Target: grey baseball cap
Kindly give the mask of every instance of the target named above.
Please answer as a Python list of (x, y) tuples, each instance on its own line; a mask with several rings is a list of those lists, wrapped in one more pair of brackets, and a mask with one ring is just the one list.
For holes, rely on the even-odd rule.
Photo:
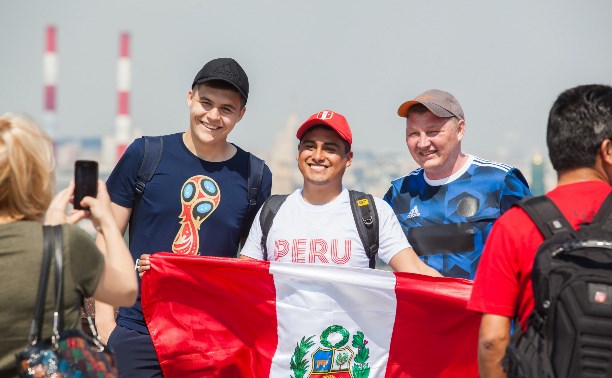
[(434, 114), (439, 117), (445, 118), (450, 117), (455, 117), (464, 121), (464, 113), (457, 99), (451, 93), (436, 89), (430, 89), (420, 94), (413, 99), (405, 102), (398, 107), (397, 114), (401, 117), (407, 117), (409, 109), (416, 104), (422, 104)]

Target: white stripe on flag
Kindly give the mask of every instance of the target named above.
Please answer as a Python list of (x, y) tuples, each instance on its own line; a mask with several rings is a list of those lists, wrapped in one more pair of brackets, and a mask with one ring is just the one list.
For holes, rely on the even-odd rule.
[[(309, 348), (306, 357), (309, 372), (316, 368), (320, 371), (352, 368), (357, 349), (351, 346), (357, 331), (363, 332), (369, 351), (367, 362), (370, 368), (370, 377), (382, 377), (385, 373), (390, 343), (395, 321), (396, 303), (395, 287), (396, 279), (394, 273), (378, 270), (318, 265), (309, 266), (304, 270), (304, 264), (270, 263), (270, 273), (274, 275), (278, 326), (278, 346), (272, 362), (271, 377), (287, 376), (290, 370), (290, 361), (300, 340), (313, 336), (311, 340), (314, 344)], [(349, 333), (349, 340), (342, 345), (342, 332), (329, 332), (330, 326), (341, 326)], [(327, 330), (327, 342), (337, 347), (333, 355), (329, 354), (330, 348), (321, 344), (322, 334)], [(349, 359), (341, 368), (334, 361), (341, 352), (349, 354)], [(330, 358), (324, 368), (323, 362), (326, 358)], [(344, 351), (337, 351), (344, 348), (350, 349)], [(319, 355), (315, 354), (320, 347)]]

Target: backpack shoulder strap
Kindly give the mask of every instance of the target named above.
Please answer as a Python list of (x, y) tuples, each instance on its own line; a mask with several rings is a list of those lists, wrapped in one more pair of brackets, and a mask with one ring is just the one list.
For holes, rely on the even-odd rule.
[(136, 179), (135, 192), (135, 202), (130, 216), (129, 227), (129, 239), (131, 244), (133, 233), (131, 225), (131, 221), (138, 209), (147, 183), (149, 182), (154, 175), (161, 159), (163, 151), (163, 141), (162, 136), (143, 136), (144, 142), (144, 155), (139, 168)]
[(594, 224), (600, 224), (603, 229), (612, 232), (612, 191), (606, 198), (595, 216), (592, 222)]
[(248, 213), (252, 211), (256, 208), (257, 204), (257, 200), (260, 190), (263, 177), (264, 168), (265, 162), (261, 159), (250, 153), (249, 154), (249, 171), (247, 183), (248, 187)]
[(378, 214), (375, 206), (374, 199), (372, 195), (353, 190), (349, 190), (350, 203), (353, 216), (359, 235), (367, 255), (370, 260), (370, 268), (375, 268), (376, 261), (379, 245), (379, 226)]
[(515, 204), (523, 209), (535, 224), (545, 239), (547, 239), (557, 233), (562, 231), (573, 232), (574, 229), (554, 203), (554, 202), (544, 195), (529, 198)]
[(135, 191), (138, 198), (143, 195), (146, 185), (151, 179), (155, 173), (161, 159), (163, 148), (163, 140), (161, 136), (144, 136), (144, 156), (139, 169), (136, 180)]
[(267, 237), (273, 222), (273, 220), (277, 213), (280, 208), (285, 201), (288, 195), (271, 195), (263, 204), (259, 219), (260, 224), (262, 232), (261, 246), (263, 253), (263, 257), (265, 261), (268, 258), (266, 245), (267, 241)]
[(247, 210), (241, 227), (239, 244), (242, 247), (247, 239), (251, 226), (258, 209), (257, 204), (263, 178), (265, 162), (249, 152), (249, 162), (247, 184), (247, 202), (248, 200)]

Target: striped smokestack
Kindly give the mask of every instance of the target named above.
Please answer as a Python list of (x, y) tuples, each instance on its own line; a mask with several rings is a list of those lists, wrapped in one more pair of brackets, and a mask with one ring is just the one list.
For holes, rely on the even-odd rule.
[(43, 107), (44, 111), (44, 121), (47, 131), (53, 139), (57, 136), (56, 96), (57, 89), (58, 67), (56, 37), (56, 26), (48, 26), (46, 29), (46, 35), (45, 52), (43, 58), (44, 101)]
[(115, 129), (115, 138), (117, 145), (117, 152), (116, 159), (118, 160), (122, 156), (131, 140), (131, 120), (129, 112), (129, 102), (131, 78), (131, 65), (129, 49), (130, 35), (126, 31), (120, 34), (120, 45), (117, 72), (118, 105)]

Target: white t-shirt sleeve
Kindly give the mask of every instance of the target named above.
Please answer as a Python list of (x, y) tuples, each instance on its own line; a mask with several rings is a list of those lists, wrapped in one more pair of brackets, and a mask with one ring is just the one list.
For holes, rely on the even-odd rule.
[(383, 200), (375, 197), (375, 202), (379, 219), (379, 250), (378, 255), (381, 260), (388, 264), (393, 257), (402, 250), (410, 247), (410, 245), (395, 214), (389, 204)]
[(241, 250), (239, 254), (259, 260), (263, 260), (263, 251), (261, 245), (262, 231), (260, 221), (259, 222), (261, 212), (263, 207), (260, 208), (255, 217), (250, 230), (245, 244)]

